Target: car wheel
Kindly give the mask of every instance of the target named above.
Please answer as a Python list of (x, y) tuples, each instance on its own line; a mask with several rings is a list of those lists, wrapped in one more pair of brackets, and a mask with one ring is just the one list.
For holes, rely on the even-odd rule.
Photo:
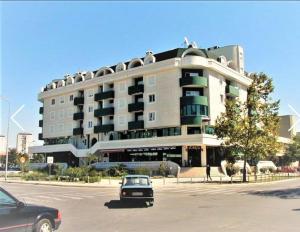
[(153, 201), (149, 201), (149, 206), (153, 206), (154, 204), (154, 202)]
[(47, 219), (41, 219), (36, 225), (36, 227), (35, 232), (51, 232), (53, 231), (51, 222)]

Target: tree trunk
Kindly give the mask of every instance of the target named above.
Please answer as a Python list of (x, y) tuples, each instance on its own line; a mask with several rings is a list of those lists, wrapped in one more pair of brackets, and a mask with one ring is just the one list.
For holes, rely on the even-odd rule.
[(246, 177), (247, 173), (246, 166), (247, 161), (247, 157), (248, 156), (244, 155), (244, 159), (243, 172), (243, 181), (244, 183), (247, 181), (247, 177), (246, 179), (247, 175)]

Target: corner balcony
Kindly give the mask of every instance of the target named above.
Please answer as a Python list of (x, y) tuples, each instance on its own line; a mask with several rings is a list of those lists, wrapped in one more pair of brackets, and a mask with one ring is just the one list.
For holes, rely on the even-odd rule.
[(78, 113), (74, 113), (73, 116), (73, 120), (80, 120), (84, 119), (84, 113), (82, 112), (76, 112)]
[(94, 133), (103, 133), (107, 132), (114, 131), (114, 124), (105, 124), (107, 125), (102, 125), (94, 126)]
[(113, 99), (114, 97), (114, 90), (110, 90), (105, 92), (100, 92), (96, 94), (95, 93), (94, 100), (97, 101), (101, 101), (107, 99)]
[(203, 87), (203, 88), (208, 86), (208, 82), (207, 77), (199, 76), (193, 76), (189, 77), (184, 77), (180, 78), (180, 87)]
[(202, 123), (202, 116), (181, 116), (181, 125), (201, 125)]
[(231, 85), (227, 85), (226, 88), (226, 95), (233, 97), (238, 97), (239, 95), (239, 88), (236, 87)]
[(82, 135), (83, 133), (83, 128), (79, 127), (81, 128), (74, 128), (73, 131), (73, 135)]
[(143, 111), (144, 109), (144, 102), (138, 102), (134, 103), (128, 104), (128, 112), (130, 112)]
[(39, 127), (43, 127), (43, 120), (39, 120)]
[(191, 105), (196, 104), (208, 106), (208, 101), (206, 96), (184, 96), (180, 98), (180, 105), (182, 106), (187, 105)]
[(94, 116), (97, 117), (107, 116), (114, 115), (114, 107), (110, 107), (106, 108), (102, 108), (94, 110)]
[(44, 109), (45, 108), (41, 107), (39, 109), (39, 114), (43, 114), (44, 113)]
[(144, 129), (144, 120), (137, 120), (139, 121), (134, 121), (128, 122), (128, 130), (133, 130)]
[(43, 140), (43, 135), (44, 134), (40, 133), (38, 135), (38, 140)]
[(142, 93), (144, 93), (144, 84), (140, 84), (136, 85), (128, 87), (128, 95), (132, 95)]
[(75, 97), (74, 100), (74, 105), (77, 105), (75, 106), (79, 105), (83, 105), (84, 103), (84, 97)]

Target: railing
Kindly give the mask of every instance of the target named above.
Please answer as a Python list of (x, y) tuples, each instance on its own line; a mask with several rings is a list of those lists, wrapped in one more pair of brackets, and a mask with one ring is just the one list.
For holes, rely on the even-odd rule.
[(131, 95), (139, 93), (143, 93), (144, 91), (144, 84), (139, 84), (132, 86), (128, 87), (128, 95)]
[(110, 99), (114, 98), (114, 90), (109, 90), (104, 92), (100, 92), (96, 94), (95, 93), (94, 100), (97, 101), (101, 101), (105, 99)]

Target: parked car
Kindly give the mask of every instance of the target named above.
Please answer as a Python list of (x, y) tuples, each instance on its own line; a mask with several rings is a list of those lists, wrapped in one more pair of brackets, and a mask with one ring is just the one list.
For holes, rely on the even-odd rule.
[(34, 205), (26, 204), (20, 201), (5, 190), (0, 187), (0, 231), (10, 232), (13, 231), (22, 231), (45, 232), (51, 232), (58, 229), (61, 223), (61, 213), (56, 209), (43, 206), (38, 206)]
[(120, 200), (123, 201), (133, 200), (138, 201), (142, 201), (146, 203), (148, 202), (150, 206), (153, 206), (154, 200), (154, 195), (152, 185), (152, 183), (149, 177), (150, 176), (142, 175), (126, 175), (122, 180), (120, 190)]

